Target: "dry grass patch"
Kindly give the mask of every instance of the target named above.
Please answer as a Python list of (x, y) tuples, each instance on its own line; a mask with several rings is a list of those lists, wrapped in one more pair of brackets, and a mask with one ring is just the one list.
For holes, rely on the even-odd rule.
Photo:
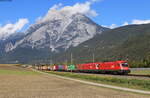
[(137, 74), (140, 75), (138, 74), (143, 75), (150, 75), (150, 70), (135, 70), (130, 72), (132, 73), (130, 74)]

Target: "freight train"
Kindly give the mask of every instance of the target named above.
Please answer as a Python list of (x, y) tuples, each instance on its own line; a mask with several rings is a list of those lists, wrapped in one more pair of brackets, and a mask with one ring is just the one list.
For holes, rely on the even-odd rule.
[(130, 71), (128, 63), (125, 61), (114, 61), (112, 62), (99, 62), (93, 63), (77, 64), (61, 65), (49, 65), (51, 66), (46, 65), (36, 66), (36, 69), (41, 70), (45, 70), (58, 71), (62, 71), (77, 72), (87, 72), (104, 73), (119, 74), (126, 74), (130, 73)]

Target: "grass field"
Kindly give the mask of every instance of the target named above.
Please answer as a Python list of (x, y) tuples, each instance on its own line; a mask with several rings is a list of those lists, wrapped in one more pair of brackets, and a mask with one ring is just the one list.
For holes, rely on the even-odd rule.
[(31, 71), (32, 70), (21, 68), (23, 67), (17, 67), (20, 65), (11, 64), (13, 65), (9, 64), (3, 64), (5, 65), (0, 64), (0, 75), (7, 75), (5, 74), (12, 75), (30, 75), (39, 74), (39, 73)]
[(132, 73), (130, 74), (135, 74), (146, 75), (150, 75), (150, 70), (135, 70), (130, 72)]
[(0, 64), (0, 66), (20, 66), (22, 64)]
[(10, 70), (2, 70), (1, 68), (0, 73), (0, 75), (6, 74), (5, 75), (7, 74), (10, 75), (32, 75), (39, 74), (39, 73), (31, 71), (24, 71)]
[(137, 89), (147, 90), (150, 91), (150, 80), (143, 80), (139, 79), (125, 78), (118, 77), (106, 76), (98, 75), (94, 74), (96, 75), (91, 74), (93, 75), (87, 74), (81, 74), (66, 72), (58, 72), (50, 71), (52, 72), (48, 72), (46, 73), (54, 74), (58, 75), (63, 76), (74, 78), (80, 79), (84, 80), (91, 81), (99, 83), (114, 85), (121, 86), (121, 87), (125, 87)]

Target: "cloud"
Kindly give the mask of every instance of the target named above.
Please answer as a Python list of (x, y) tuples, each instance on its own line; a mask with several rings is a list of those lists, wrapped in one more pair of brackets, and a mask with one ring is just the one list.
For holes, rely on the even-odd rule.
[(115, 24), (113, 24), (108, 27), (112, 29), (114, 28), (119, 27)]
[(60, 4), (56, 4), (49, 9), (52, 10), (58, 9), (57, 10), (62, 7), (62, 3), (58, 3)]
[(125, 26), (130, 24), (128, 22), (124, 22), (122, 25)]
[(150, 23), (150, 20), (140, 20), (134, 19), (136, 20), (132, 20), (132, 24), (146, 24)]
[(101, 26), (106, 27), (112, 29), (113, 29), (117, 27), (119, 27), (115, 24), (111, 24), (110, 26), (104, 25)]
[(96, 13), (96, 11), (92, 9), (91, 10), (91, 5), (96, 2), (98, 1), (96, 0), (90, 0), (92, 1), (87, 1), (84, 3), (76, 3), (75, 5), (71, 6), (66, 6), (59, 10), (64, 11), (66, 11), (72, 13), (70, 14), (80, 13), (90, 16), (94, 17), (98, 15), (98, 13)]
[(0, 39), (2, 39), (9, 36), (10, 35), (20, 30), (29, 22), (28, 19), (24, 18), (21, 19), (20, 19), (14, 24), (10, 23), (3, 26), (0, 26)]
[(110, 26), (102, 25), (105, 27), (113, 29), (121, 26), (131, 25), (135, 24), (134, 25), (146, 24), (150, 23), (150, 20), (141, 20), (135, 19), (129, 22), (125, 21), (127, 22), (125, 22), (121, 25), (111, 24)]
[(121, 25), (123, 26), (127, 25), (131, 24), (130, 25), (134, 24), (138, 25), (142, 24), (146, 24), (150, 23), (150, 20), (141, 20), (135, 19), (130, 22), (125, 22)]
[(100, 0), (90, 0), (88, 1), (87, 1), (83, 3), (77, 3), (71, 6), (63, 6), (63, 4), (61, 3), (53, 5), (48, 11), (46, 15), (43, 17), (39, 19), (37, 19), (37, 22), (44, 22), (44, 21), (57, 18), (57, 19), (63, 16), (62, 15), (66, 16), (64, 17), (68, 17), (74, 14), (79, 13), (89, 16), (94, 17), (98, 15), (98, 13), (94, 10), (91, 8), (91, 5), (95, 3), (95, 2), (102, 1)]

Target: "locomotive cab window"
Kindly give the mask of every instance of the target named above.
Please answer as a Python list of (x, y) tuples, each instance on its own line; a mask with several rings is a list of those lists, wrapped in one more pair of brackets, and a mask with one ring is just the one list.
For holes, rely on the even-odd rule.
[(124, 67), (128, 67), (128, 63), (123, 63), (122, 66)]

